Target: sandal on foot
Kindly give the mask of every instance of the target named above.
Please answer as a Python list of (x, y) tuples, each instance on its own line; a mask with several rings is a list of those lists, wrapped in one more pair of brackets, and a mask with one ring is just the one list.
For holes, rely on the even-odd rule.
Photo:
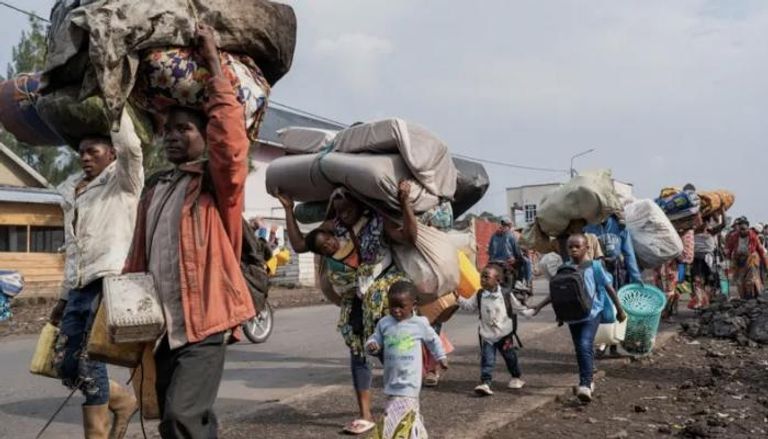
[(344, 426), (343, 431), (348, 434), (353, 435), (360, 435), (366, 433), (370, 431), (375, 427), (375, 423), (364, 419), (357, 419)]

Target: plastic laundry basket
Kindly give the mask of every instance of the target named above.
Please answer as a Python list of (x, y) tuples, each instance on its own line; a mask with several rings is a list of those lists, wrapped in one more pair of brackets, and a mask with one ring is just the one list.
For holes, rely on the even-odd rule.
[(666, 304), (666, 297), (664, 293), (653, 286), (640, 284), (628, 284), (620, 289), (618, 293), (619, 299), (628, 317), (626, 332), (623, 347), (631, 354), (643, 355), (650, 353), (653, 347), (658, 330), (661, 314)]

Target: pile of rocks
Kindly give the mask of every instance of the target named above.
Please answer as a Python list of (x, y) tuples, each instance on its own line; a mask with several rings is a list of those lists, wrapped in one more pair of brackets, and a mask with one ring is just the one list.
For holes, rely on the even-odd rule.
[(721, 296), (714, 299), (707, 310), (702, 311), (698, 319), (681, 323), (685, 334), (692, 337), (706, 336), (711, 337), (733, 339), (743, 346), (753, 343), (768, 344), (768, 295), (764, 295), (754, 299), (747, 300), (737, 299), (731, 299)]

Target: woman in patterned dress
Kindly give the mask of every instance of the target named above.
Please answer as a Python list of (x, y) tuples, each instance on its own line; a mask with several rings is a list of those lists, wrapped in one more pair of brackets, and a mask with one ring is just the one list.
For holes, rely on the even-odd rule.
[(292, 246), (297, 253), (310, 251), (323, 257), (327, 275), (334, 289), (341, 297), (338, 329), (350, 351), (350, 359), (353, 381), (361, 417), (349, 423), (344, 427), (345, 432), (352, 434), (363, 434), (373, 429), (375, 425), (371, 411), (371, 365), (365, 354), (364, 344), (387, 309), (387, 291), (392, 284), (405, 278), (404, 273), (395, 265), (390, 244), (394, 243), (415, 245), (417, 236), (417, 219), (409, 200), (411, 187), (409, 182), (403, 180), (399, 185), (398, 195), (403, 218), (402, 227), (373, 210), (368, 208), (354, 198), (348, 190), (339, 187), (331, 196), (327, 221), (304, 237), (293, 214), (293, 199), (282, 194), (277, 195), (285, 209), (288, 235)]

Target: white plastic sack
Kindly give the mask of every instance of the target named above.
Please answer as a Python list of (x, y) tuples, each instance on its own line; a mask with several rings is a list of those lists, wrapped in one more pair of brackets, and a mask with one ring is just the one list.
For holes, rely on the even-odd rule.
[(665, 213), (653, 200), (643, 199), (626, 206), (624, 211), (627, 230), (631, 235), (638, 263), (641, 267), (646, 269), (659, 267), (671, 260), (680, 256), (683, 250), (683, 244), (681, 238)]
[(559, 267), (563, 265), (563, 261), (560, 255), (556, 253), (552, 252), (544, 255), (540, 258), (538, 266), (540, 271), (547, 279), (547, 280), (551, 280), (556, 274)]
[(394, 259), (397, 265), (417, 287), (423, 300), (429, 300), (455, 290), (458, 286), (460, 274), (459, 267), (458, 250), (446, 233), (419, 223), (416, 246), (395, 244), (392, 246)]

